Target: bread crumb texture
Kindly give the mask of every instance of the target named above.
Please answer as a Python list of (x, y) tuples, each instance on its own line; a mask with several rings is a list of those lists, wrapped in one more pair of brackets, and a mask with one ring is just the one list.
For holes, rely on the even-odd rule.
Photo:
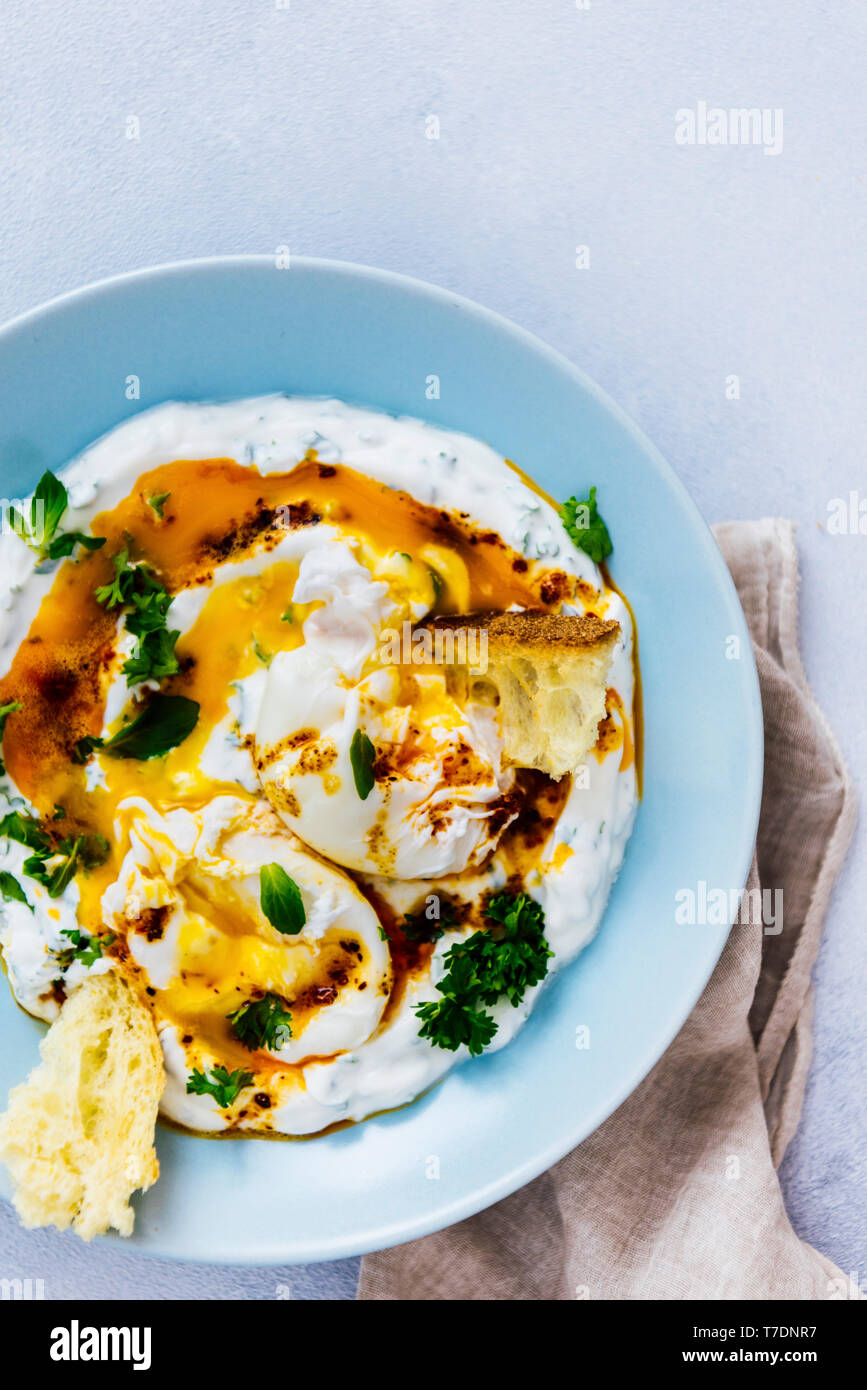
[(137, 1190), (148, 1190), (160, 1173), (154, 1145), (154, 1130), (165, 1077), (162, 1056), (151, 1013), (115, 971), (88, 978), (68, 1000), (40, 1045), (41, 1060), (27, 1080), (10, 1092), (8, 1109), (0, 1118), (0, 1155), (14, 1183), (13, 1202), (24, 1226), (72, 1227), (86, 1241), (113, 1228), (126, 1237), (133, 1231), (134, 1213), (128, 1198)]
[(592, 614), (558, 615), (530, 612), (464, 615), (459, 618), (443, 617), (430, 626), (477, 626), (487, 630), (487, 671), (473, 682), (476, 698), (484, 698), (485, 687), (494, 689), (499, 702), (499, 720), (505, 761), (520, 767), (535, 768), (556, 779), (577, 770), (596, 744), (599, 722), (605, 717), (606, 681), (621, 628), (616, 621), (603, 620)]

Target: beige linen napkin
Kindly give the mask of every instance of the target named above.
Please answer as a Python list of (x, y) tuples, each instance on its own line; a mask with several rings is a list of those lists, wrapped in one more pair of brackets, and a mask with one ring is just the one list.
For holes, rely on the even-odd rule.
[(714, 532), (736, 583), (752, 637), (761, 685), (765, 726), (765, 781), (758, 840), (749, 885), (783, 889), (784, 928), (779, 935), (763, 935), (760, 924), (735, 926), (707, 988), (680, 1034), (640, 1087), (590, 1138), (540, 1178), (488, 1210), (436, 1235), (364, 1258), (359, 1295), (363, 1299), (820, 1299), (854, 1293), (837, 1267), (795, 1235), (785, 1211), (776, 1171), (799, 1120), (811, 1050), (812, 972), (829, 897), (852, 834), (856, 812), (854, 793), (835, 739), (808, 688), (797, 645), (797, 562), (793, 524), (780, 520), (721, 524)]

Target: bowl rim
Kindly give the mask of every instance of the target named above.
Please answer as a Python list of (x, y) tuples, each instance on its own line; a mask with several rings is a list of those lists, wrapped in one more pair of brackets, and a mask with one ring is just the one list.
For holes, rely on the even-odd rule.
[[(706, 561), (727, 601), (735, 628), (748, 655), (743, 683), (749, 736), (742, 748), (743, 766), (741, 842), (736, 879), (745, 884), (753, 856), (763, 787), (764, 730), (760, 688), (751, 639), (734, 582), (708, 524), (672, 466), (631, 417), (596, 382), (558, 350), (507, 317), (460, 294), (409, 275), (349, 261), (290, 254), (290, 271), (324, 272), (349, 279), (360, 279), (413, 294), (420, 302), (433, 300), (450, 306), (533, 351), (557, 371), (569, 377), (626, 431), (690, 518)], [(494, 1179), (414, 1218), (345, 1237), (340, 1236), (290, 1254), (267, 1247), (240, 1253), (219, 1247), (219, 1241), (206, 1253), (185, 1254), (157, 1240), (145, 1246), (123, 1241), (125, 1248), (138, 1255), (208, 1264), (259, 1265), (304, 1264), (346, 1258), (406, 1243), (469, 1218), (531, 1182), (591, 1135), (622, 1105), (662, 1057), (687, 1020), (710, 979), (731, 930), (731, 923), (719, 929), (709, 969), (670, 1006), (670, 1026), (661, 1033), (664, 1043), (650, 1060), (644, 1054), (617, 1088), (581, 1124), (565, 1125), (559, 1139)], [(57, 311), (149, 279), (274, 268), (274, 254), (230, 254), (168, 261), (108, 276), (59, 294), (0, 324), (0, 342), (32, 328)], [(100, 1237), (114, 1244), (120, 1237)]]

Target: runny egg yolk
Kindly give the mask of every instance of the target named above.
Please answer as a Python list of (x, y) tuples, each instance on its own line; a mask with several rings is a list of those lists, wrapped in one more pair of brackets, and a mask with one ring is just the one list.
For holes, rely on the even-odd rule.
[[(217, 797), (231, 794), (240, 805), (239, 824), (263, 804), (262, 795), (203, 765), (205, 750), (220, 727), (231, 728), (237, 687), (260, 673), (267, 685), (274, 671), (303, 654), (305, 623), (327, 603), (294, 601), (300, 561), (270, 557), (286, 533), (329, 526), (345, 537), (373, 582), (387, 585), (396, 626), (425, 614), (560, 606), (548, 600), (539, 575), (499, 538), (342, 466), (322, 466), (312, 455), (288, 472), (265, 475), (230, 460), (178, 460), (143, 475), (130, 495), (91, 526), (107, 543), (62, 565), (0, 689), (0, 704), (19, 700), (23, 708), (8, 725), (3, 750), (10, 776), (48, 822), (57, 805), (65, 810), (64, 834), (99, 833), (113, 845), (107, 862), (78, 877), (80, 923), (90, 931), (118, 930), (115, 955), (145, 983), (159, 947), (114, 905), (108, 917), (103, 901), (127, 863), (129, 818), (118, 808), (132, 797), (201, 818)], [(257, 851), (248, 846), (248, 889), (240, 901), (232, 872), (203, 881), (197, 868), (166, 878), (165, 902), (178, 912), (170, 972), (153, 999), (157, 1017), (192, 1038), (191, 1048), (231, 1066), (250, 1066), (250, 1055), (235, 1038), (226, 1017), (255, 990), (290, 999), (300, 1041), (285, 1057), (257, 1057), (253, 1067), (292, 1065), (304, 1054), (303, 1035), (354, 985), (367, 1012), (365, 1026), (377, 1026), (368, 998), (385, 1005), (382, 980), (391, 980), (388, 951), (345, 875), (327, 890), (346, 894), (346, 921), (315, 936), (281, 937), (256, 909)], [(401, 668), (387, 675), (370, 663), (364, 673), (374, 681), (349, 712), (337, 789), (322, 788), (326, 821), (340, 799), (350, 820), (372, 811), (352, 867), (381, 872), (398, 867), (384, 834), (389, 809), (400, 811), (401, 781), (417, 765), (446, 765), (449, 773), (414, 844), (407, 876), (455, 872), (476, 853), (475, 821), (509, 791), (497, 781), (495, 749), (487, 761), (465, 735), (465, 714), (436, 670)], [(134, 558), (148, 564), (174, 597), (206, 588), (207, 596), (176, 642), (179, 672), (161, 683), (161, 691), (197, 702), (198, 722), (190, 735), (167, 755), (142, 761), (96, 753), (87, 770), (70, 758), (79, 739), (102, 731), (106, 694), (119, 665), (116, 646), (125, 616), (96, 602), (95, 590), (113, 578), (111, 558), (128, 545)], [(349, 747), (365, 707), (406, 755), (381, 771), (395, 781), (385, 805), (359, 799)], [(420, 845), (470, 786), (483, 791), (460, 808), (458, 858), (426, 859)], [(317, 872), (338, 873), (306, 851), (310, 903), (323, 888)], [(142, 894), (158, 891), (163, 870), (145, 862), (137, 867)], [(294, 837), (278, 826), (268, 862), (281, 862), (280, 835), (298, 850)], [(321, 847), (339, 863), (344, 833), (338, 816), (335, 844)], [(256, 572), (229, 577), (231, 564), (253, 558)], [(161, 519), (148, 504), (148, 496), (170, 494)], [(629, 721), (617, 713), (624, 758)], [(305, 725), (320, 732), (315, 704)], [(482, 752), (491, 729), (474, 730)], [(335, 1051), (342, 1043), (323, 1033)]]

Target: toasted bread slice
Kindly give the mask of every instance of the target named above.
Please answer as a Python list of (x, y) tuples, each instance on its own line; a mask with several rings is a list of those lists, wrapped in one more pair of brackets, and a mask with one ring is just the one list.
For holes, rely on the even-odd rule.
[(620, 628), (619, 623), (589, 614), (570, 616), (527, 611), (442, 617), (434, 621), (433, 628), (476, 627), (487, 630), (487, 671), (470, 677), (477, 692), (486, 682), (493, 686), (499, 698), (499, 720), (506, 761), (519, 767), (536, 768), (557, 779), (579, 768), (596, 742), (598, 725), (605, 715), (606, 682)]
[(15, 1184), (13, 1201), (24, 1226), (73, 1227), (85, 1241), (113, 1227), (124, 1236), (131, 1234), (135, 1216), (128, 1199), (135, 1190), (150, 1188), (160, 1172), (154, 1147), (154, 1129), (165, 1078), (162, 1055), (151, 1013), (116, 972), (88, 977), (65, 1004), (40, 1046), (41, 1061), (26, 1080), (10, 1092), (8, 1109), (0, 1118), (0, 1155)]

